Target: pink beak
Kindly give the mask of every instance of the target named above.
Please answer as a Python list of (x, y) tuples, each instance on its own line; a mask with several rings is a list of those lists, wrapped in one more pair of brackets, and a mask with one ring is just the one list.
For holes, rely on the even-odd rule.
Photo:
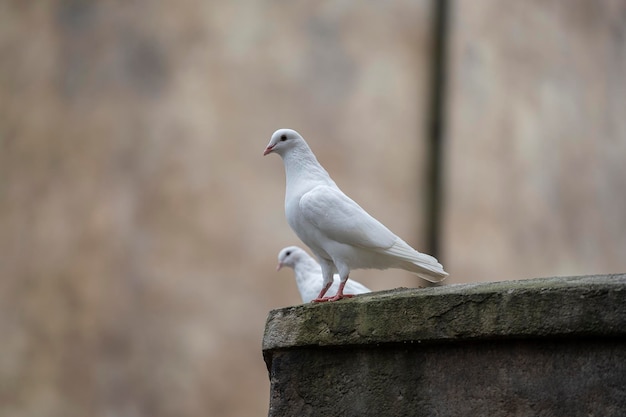
[(272, 152), (274, 147), (275, 146), (270, 146), (268, 145), (265, 150), (264, 149), (263, 156), (264, 156)]
[(283, 266), (283, 264), (279, 262), (276, 268), (276, 271), (279, 271)]

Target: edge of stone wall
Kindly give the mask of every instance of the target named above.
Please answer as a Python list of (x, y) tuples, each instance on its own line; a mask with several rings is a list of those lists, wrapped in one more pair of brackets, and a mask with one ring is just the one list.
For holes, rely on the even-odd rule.
[(437, 287), (410, 289), (403, 288), (387, 291), (370, 293), (333, 303), (307, 304), (273, 310), (268, 314), (263, 341), (263, 351), (268, 368), (271, 362), (270, 355), (273, 350), (310, 346), (371, 345), (389, 343), (422, 343), (450, 341), (511, 338), (586, 336), (626, 336), (626, 273), (588, 276), (542, 278), (512, 281), (445, 285)]

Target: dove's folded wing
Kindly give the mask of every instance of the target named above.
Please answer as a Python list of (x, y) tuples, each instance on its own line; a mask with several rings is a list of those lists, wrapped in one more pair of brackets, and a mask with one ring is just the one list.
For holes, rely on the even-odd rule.
[(398, 238), (387, 228), (371, 216), (355, 202), (336, 188), (328, 186), (317, 186), (302, 196), (299, 204), (302, 216), (314, 225), (329, 239), (346, 244), (371, 249), (385, 249), (391, 247)]

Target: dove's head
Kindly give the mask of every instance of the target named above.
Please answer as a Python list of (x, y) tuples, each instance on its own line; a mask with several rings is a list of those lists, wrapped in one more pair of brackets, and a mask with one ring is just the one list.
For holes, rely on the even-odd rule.
[(296, 246), (291, 246), (283, 248), (279, 253), (278, 258), (278, 263), (277, 270), (279, 270), (283, 267), (287, 266), (288, 267), (294, 268), (297, 263), (302, 260), (304, 256), (308, 256), (304, 250)]
[(300, 134), (294, 130), (290, 129), (278, 129), (272, 136), (263, 154), (264, 155), (272, 153), (276, 153), (283, 156), (287, 150), (291, 149), (305, 142)]

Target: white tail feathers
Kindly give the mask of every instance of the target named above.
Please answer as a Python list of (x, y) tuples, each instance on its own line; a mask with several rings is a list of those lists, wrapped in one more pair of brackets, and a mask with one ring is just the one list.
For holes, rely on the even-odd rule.
[(385, 253), (392, 256), (398, 260), (397, 267), (416, 274), (421, 278), (431, 282), (440, 282), (449, 275), (444, 270), (442, 265), (432, 256), (418, 252), (401, 239), (399, 237), (391, 247), (385, 250)]

